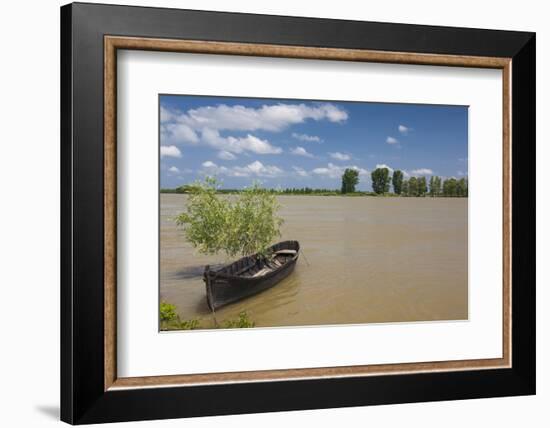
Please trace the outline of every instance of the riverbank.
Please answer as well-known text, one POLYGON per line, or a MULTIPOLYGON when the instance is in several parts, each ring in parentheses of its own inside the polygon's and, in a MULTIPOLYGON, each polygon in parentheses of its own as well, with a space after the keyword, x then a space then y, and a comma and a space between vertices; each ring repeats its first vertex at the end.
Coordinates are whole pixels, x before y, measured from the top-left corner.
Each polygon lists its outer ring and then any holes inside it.
MULTIPOLYGON (((288 191, 270 190, 268 189, 269 192, 278 196, 328 196, 351 197, 358 197, 362 196, 377 197, 419 198, 467 198, 467 196, 453 196, 437 195, 433 196, 428 194, 415 196, 409 195, 399 195, 391 192, 387 193, 378 194, 374 192, 365 191, 361 191, 346 193, 342 193, 336 190, 332 191, 319 190, 313 189, 313 191, 288 191)), ((170 188, 166 189, 160 189, 160 194, 176 194, 185 195, 190 193, 188 191, 178 188, 170 188)), ((234 189, 219 189, 216 193, 231 195, 242 193, 242 190, 234 189)))

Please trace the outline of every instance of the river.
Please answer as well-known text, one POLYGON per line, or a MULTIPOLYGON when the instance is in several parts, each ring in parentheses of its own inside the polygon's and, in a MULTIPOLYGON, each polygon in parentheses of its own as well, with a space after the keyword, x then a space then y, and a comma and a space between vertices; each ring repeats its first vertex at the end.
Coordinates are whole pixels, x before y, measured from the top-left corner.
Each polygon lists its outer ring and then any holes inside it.
MULTIPOLYGON (((468 198, 404 198, 317 196, 280 196, 281 216, 285 219, 281 240, 299 240, 302 250, 294 273, 274 287, 262 293, 216 311, 216 321, 235 319, 242 310, 260 327, 292 326, 446 320, 462 320, 468 318, 468 198)), ((205 288, 202 276, 204 265, 222 263, 225 257, 200 255, 185 241, 183 233, 174 223, 173 217, 184 210, 187 196, 178 194, 161 194, 160 299, 175 305, 182 320, 200 319, 202 328, 214 326, 213 318, 206 304, 205 288)))

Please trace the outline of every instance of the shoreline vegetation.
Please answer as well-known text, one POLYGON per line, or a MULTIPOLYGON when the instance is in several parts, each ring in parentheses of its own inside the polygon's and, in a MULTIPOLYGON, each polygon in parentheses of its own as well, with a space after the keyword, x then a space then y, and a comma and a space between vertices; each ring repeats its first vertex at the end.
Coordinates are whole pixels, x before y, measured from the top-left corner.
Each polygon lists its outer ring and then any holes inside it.
MULTIPOLYGON (((363 196, 380 197, 468 197, 468 179, 464 177, 459 179, 453 177, 444 179, 438 176, 431 176, 428 180, 425 176, 405 178, 404 173, 396 169, 391 176, 388 168, 377 168, 371 173, 372 191, 363 191, 355 190, 359 180, 358 170, 347 168, 342 176, 342 184, 340 189, 302 187, 261 189, 267 193, 278 196, 296 195, 305 196, 340 196, 359 197, 363 196), (393 190, 390 191, 390 184, 393 190)), ((168 194, 192 194, 196 184, 186 184, 173 188, 161 188, 159 193, 168 194)), ((236 195, 246 192, 246 189, 219 188, 215 188, 217 194, 236 195)))
POLYGON ((211 320, 206 320, 201 318, 197 318, 186 320, 181 319, 177 312, 177 307, 174 305, 163 301, 160 304, 160 330, 163 331, 209 329, 218 329, 222 328, 226 329, 247 328, 251 328, 255 327, 256 323, 250 319, 247 312, 243 311, 238 314, 238 318, 225 320, 218 322, 214 315, 213 315, 211 320))

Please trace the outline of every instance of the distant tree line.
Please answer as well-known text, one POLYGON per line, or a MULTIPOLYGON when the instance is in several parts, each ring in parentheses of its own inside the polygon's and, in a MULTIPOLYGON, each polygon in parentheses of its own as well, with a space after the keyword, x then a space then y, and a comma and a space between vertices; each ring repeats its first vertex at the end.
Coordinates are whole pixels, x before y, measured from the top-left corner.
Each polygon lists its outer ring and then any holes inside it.
MULTIPOLYGON (((341 189, 320 188, 302 187, 301 188, 295 187, 290 188, 281 188, 263 189, 268 193, 272 194, 293 195, 311 195, 334 196, 342 194, 341 189)), ((179 194, 186 194, 191 193, 193 186, 191 185, 184 185, 174 188, 161 188, 160 193, 179 194)), ((216 193, 223 194, 237 194, 242 193, 245 189, 220 188, 216 189, 216 193)), ((353 195, 362 195, 370 193, 368 192, 361 192, 353 191, 353 195)))
POLYGON ((286 194, 299 194, 303 195, 318 194, 335 194, 340 193, 334 189, 315 188, 305 187, 302 188, 287 188, 278 190, 274 189, 277 193, 286 194))
POLYGON ((371 173, 372 187, 374 192, 378 195, 388 193, 390 188, 390 180, 393 187, 394 194, 407 197, 423 197, 427 196, 436 197, 468 197, 468 180, 465 178, 458 179, 454 178, 450 178, 442 180, 440 176, 431 176, 428 182, 425 176, 415 177, 410 177, 407 181, 404 177, 403 171, 395 170, 390 178, 390 173, 388 168, 377 168, 371 173))
MULTIPOLYGON (((425 176, 405 178, 404 173, 395 169, 391 175, 389 168, 378 168, 371 172, 372 192, 357 191, 356 187, 359 182, 359 172, 352 168, 346 168, 342 176, 340 189, 316 188, 304 187, 300 188, 270 189, 265 189, 265 191, 272 194, 333 196, 337 195, 362 196, 376 195, 414 197, 468 197, 468 178, 451 178, 443 179, 438 176, 431 176, 428 181, 425 176), (390 193, 390 186, 393 187, 393 193, 390 193)), ((160 193, 174 193, 181 194, 190 193, 194 186, 188 184, 171 189, 161 188, 160 193)), ((243 189, 217 189, 216 193, 227 194, 237 194, 243 192, 243 189)))

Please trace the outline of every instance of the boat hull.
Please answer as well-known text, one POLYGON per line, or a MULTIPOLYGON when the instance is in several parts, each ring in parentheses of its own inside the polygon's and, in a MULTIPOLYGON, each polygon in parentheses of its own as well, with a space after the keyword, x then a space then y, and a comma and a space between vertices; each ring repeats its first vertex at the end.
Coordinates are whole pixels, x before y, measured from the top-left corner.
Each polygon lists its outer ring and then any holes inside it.
POLYGON ((257 277, 244 277, 230 274, 232 270, 236 270, 240 267, 252 264, 257 260, 257 256, 245 257, 217 271, 211 271, 207 265, 204 274, 204 279, 206 286, 207 301, 209 308, 213 311, 223 306, 236 302, 264 291, 274 286, 293 272, 299 255, 299 245, 297 241, 285 241, 275 245, 270 248, 274 251, 284 250, 288 249, 296 251, 296 254, 287 261, 281 266, 265 275, 257 277))

